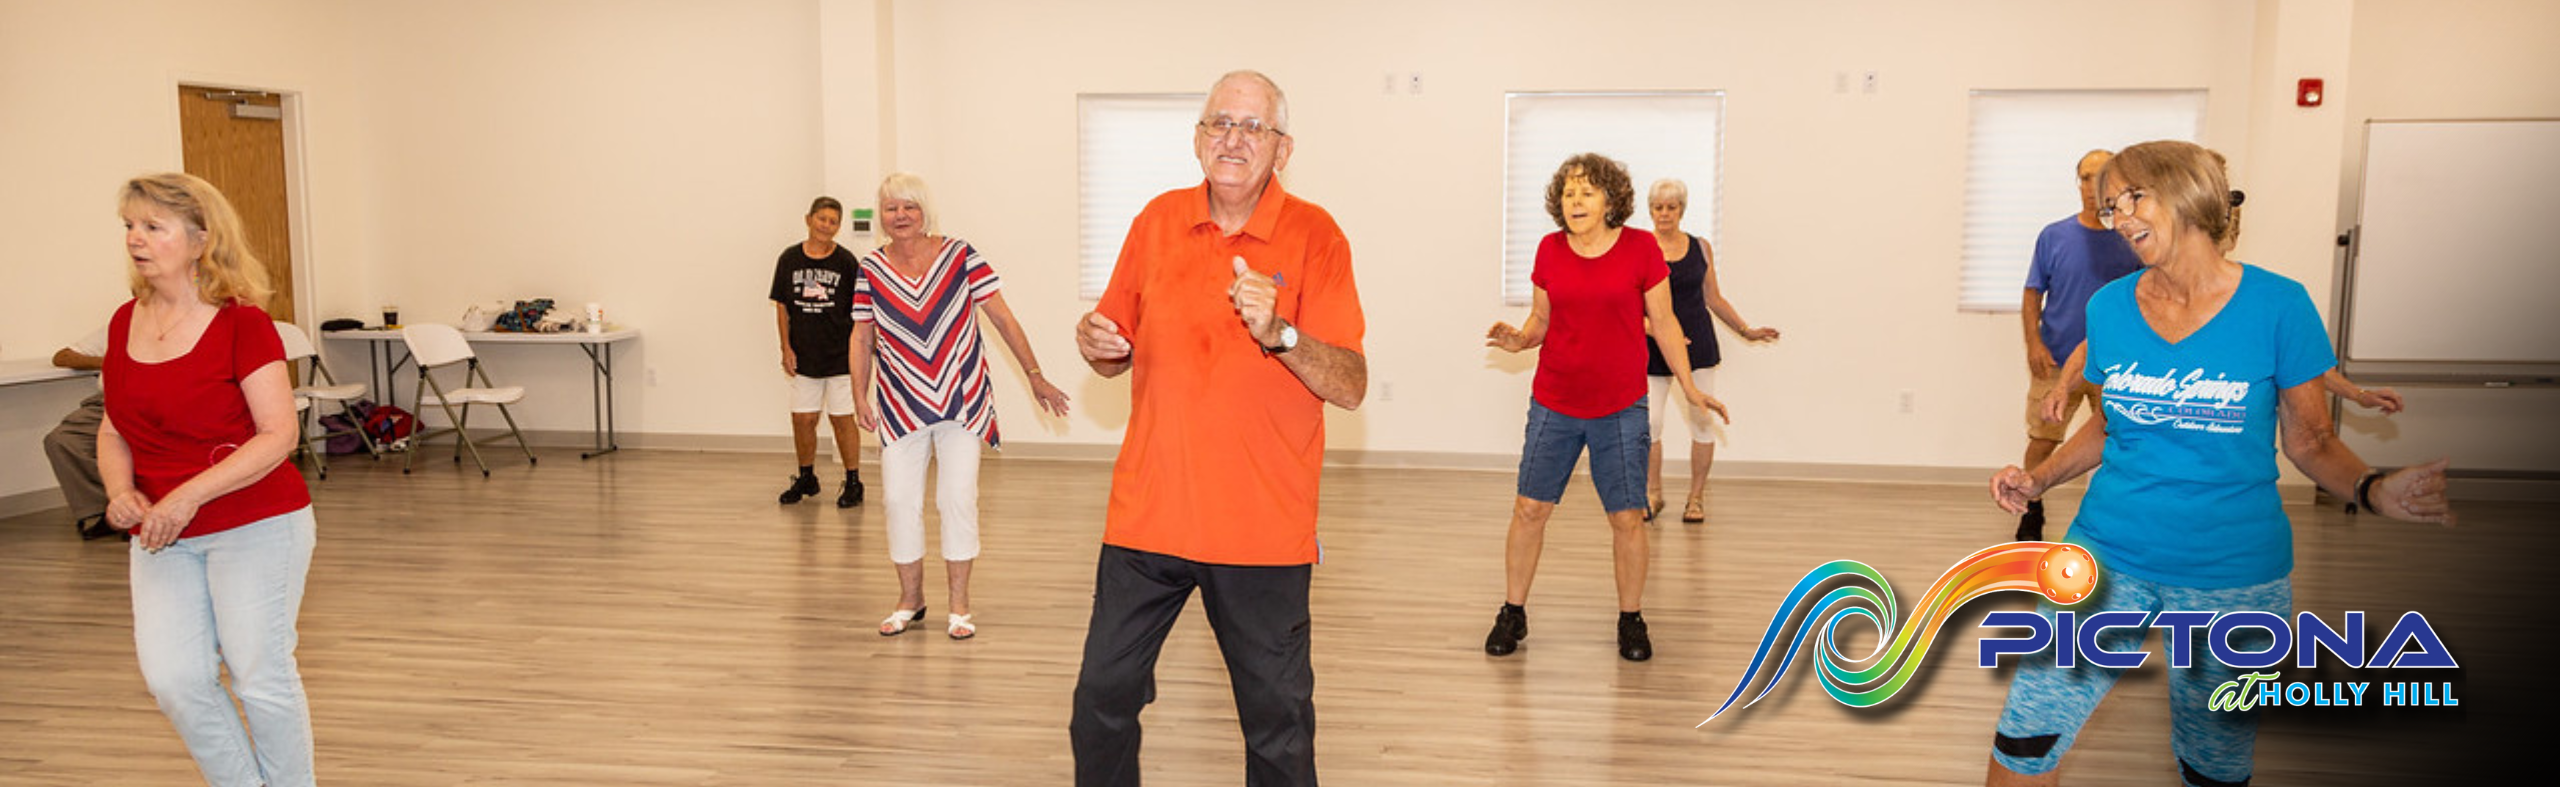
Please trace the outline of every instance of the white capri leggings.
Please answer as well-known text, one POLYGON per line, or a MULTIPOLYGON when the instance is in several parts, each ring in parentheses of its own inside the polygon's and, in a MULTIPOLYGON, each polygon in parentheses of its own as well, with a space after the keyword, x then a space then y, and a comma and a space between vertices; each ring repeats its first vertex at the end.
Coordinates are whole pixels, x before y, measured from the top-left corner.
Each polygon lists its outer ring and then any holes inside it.
POLYGON ((980 551, 977 498, 979 462, 984 444, 979 435, 953 420, 936 423, 884 445, 881 450, 889 553, 894 564, 911 564, 924 557, 923 506, 926 467, 929 459, 939 466, 937 497, 943 557, 947 561, 972 561, 980 551))
MULTIPOLYGON (((1697 444, 1715 444, 1722 427, 1712 413, 1702 408, 1690 406, 1674 384, 1671 376, 1648 376, 1650 433, 1657 445, 1661 443, 1666 421, 1666 413, 1675 408, 1685 413, 1692 441, 1697 444)), ((1715 368, 1692 369, 1692 380, 1701 391, 1711 396, 1715 393, 1715 368)))

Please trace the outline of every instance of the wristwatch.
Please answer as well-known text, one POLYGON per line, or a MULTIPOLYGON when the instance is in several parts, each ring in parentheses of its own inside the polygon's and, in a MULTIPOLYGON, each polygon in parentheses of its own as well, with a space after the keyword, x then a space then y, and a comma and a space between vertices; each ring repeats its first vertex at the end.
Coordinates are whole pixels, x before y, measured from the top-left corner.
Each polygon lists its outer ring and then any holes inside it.
POLYGON ((1295 348, 1299 342, 1300 335, 1297 329, 1293 325, 1283 321, 1281 327, 1279 341, 1276 346, 1263 346, 1264 351, 1274 355, 1287 353, 1295 348))

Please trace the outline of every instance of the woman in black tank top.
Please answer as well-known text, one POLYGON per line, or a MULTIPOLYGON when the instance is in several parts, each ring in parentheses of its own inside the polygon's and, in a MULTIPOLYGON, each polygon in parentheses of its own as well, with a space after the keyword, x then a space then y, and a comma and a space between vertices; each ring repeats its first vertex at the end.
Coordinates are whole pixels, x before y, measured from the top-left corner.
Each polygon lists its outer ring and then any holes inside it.
MULTIPOLYGON (((1720 293, 1713 270, 1713 250, 1705 240, 1688 234, 1679 227, 1688 202, 1686 185, 1674 178, 1655 182, 1649 190, 1649 209, 1657 242, 1663 247, 1670 273, 1668 282, 1673 298, 1674 313, 1689 341, 1688 358, 1697 385, 1712 394, 1713 368, 1721 362, 1710 314, 1748 341, 1774 341, 1780 332, 1772 327, 1752 327, 1720 293)), ((1715 434, 1706 415, 1660 395, 1672 386, 1671 371, 1660 350, 1648 344, 1649 368, 1655 393, 1651 408, 1654 435, 1648 467, 1648 520, 1664 507, 1662 428, 1666 412, 1675 408, 1687 413, 1692 438, 1690 490, 1682 516, 1683 522, 1704 522, 1703 488, 1715 453, 1715 434)))

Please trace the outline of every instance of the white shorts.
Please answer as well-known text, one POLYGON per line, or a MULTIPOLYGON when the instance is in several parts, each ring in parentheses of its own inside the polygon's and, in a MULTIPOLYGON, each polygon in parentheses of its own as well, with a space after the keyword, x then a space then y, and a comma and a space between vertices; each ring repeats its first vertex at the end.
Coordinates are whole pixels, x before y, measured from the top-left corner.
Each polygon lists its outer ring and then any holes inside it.
MULTIPOLYGON (((1651 434, 1657 444, 1661 441, 1666 421, 1665 415, 1673 406, 1685 412, 1692 442, 1698 444, 1712 444, 1717 442, 1722 426, 1710 411, 1689 405, 1669 376, 1648 376, 1649 392, 1648 408, 1651 434)), ((1711 396, 1715 393, 1715 368, 1692 369, 1692 381, 1703 392, 1711 396)))
POLYGON ((792 386, 791 413, 816 413, 822 410, 830 416, 851 416, 855 411, 850 374, 821 378, 794 375, 791 379, 792 386))

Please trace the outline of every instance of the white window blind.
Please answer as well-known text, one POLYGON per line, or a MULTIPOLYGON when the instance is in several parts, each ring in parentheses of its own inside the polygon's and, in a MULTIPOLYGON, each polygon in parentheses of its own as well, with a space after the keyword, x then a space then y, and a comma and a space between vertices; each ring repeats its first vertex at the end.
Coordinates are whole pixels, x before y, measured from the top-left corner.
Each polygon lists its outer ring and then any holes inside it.
POLYGON ((1650 183, 1663 178, 1683 179, 1691 193, 1682 226, 1685 231, 1714 241, 1716 235, 1720 190, 1722 91, 1626 93, 1511 93, 1505 96, 1508 116, 1503 206, 1504 257, 1502 267, 1502 291, 1506 304, 1527 305, 1534 295, 1530 279, 1539 240, 1558 229, 1544 208, 1545 189, 1556 168, 1573 155, 1588 152, 1603 154, 1626 165, 1633 181, 1634 202, 1627 226, 1642 230, 1650 227, 1645 201, 1650 183))
POLYGON ((1080 241, 1079 296, 1087 300, 1099 299, 1106 288, 1132 221, 1148 201, 1168 190, 1197 185, 1203 177, 1191 143, 1206 94, 1079 95, 1079 185, 1080 241))
POLYGON ((2042 227, 2077 212, 2080 206, 2074 169, 2081 156, 2094 149, 2117 150, 2139 142, 2164 139, 2196 141, 2200 135, 2206 92, 2202 90, 1978 90, 1970 93, 1970 130, 1959 310, 2015 312, 2019 307, 2035 240, 2042 227))

